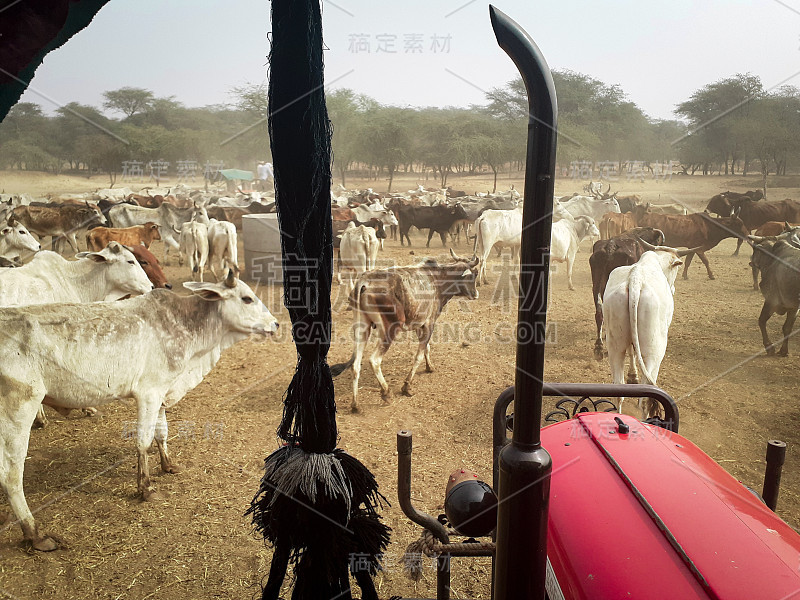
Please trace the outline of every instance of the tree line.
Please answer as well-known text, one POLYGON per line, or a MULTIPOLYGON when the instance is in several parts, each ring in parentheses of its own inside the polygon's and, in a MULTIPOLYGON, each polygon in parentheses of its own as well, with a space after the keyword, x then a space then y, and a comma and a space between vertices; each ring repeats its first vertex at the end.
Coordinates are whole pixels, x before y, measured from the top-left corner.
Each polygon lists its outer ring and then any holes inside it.
MULTIPOLYGON (((678 161, 684 174, 751 172, 784 174, 793 157, 800 153, 800 91, 790 85, 766 91, 757 76, 740 74, 705 86, 675 108, 680 120, 651 119, 625 95, 621 88, 572 71, 553 71, 559 106, 558 163, 563 167, 575 161, 678 161)), ((190 108, 172 97, 158 98, 149 90, 128 87, 105 92, 101 108, 72 102, 47 115, 37 103, 18 103, 0 125, 0 168, 110 175, 112 183, 124 160, 176 162, 182 160, 224 162, 225 166, 252 169, 256 161, 269 159, 266 86, 247 85, 232 89, 230 104, 190 108)), ((345 187, 349 176, 388 179, 389 190, 398 172, 426 174, 445 187, 451 174, 492 173, 496 182, 501 173, 520 170, 525 162, 528 107, 523 81, 519 78, 486 93, 486 103, 465 108, 401 107, 381 104, 370 97, 345 88, 328 93, 328 109, 333 128, 333 172, 345 187)))

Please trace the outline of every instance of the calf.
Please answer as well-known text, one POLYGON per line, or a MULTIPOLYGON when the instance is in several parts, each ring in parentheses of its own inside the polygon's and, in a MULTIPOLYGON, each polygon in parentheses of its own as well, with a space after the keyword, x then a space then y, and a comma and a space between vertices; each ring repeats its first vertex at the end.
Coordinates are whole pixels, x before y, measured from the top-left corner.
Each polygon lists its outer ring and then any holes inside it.
MULTIPOLYGON (((486 275, 486 263, 493 246, 511 247, 513 257, 515 250, 520 248, 522 228, 522 206, 512 210, 487 210, 480 215, 475 222, 475 228, 476 236, 474 248, 474 254, 478 257, 480 265, 477 284, 488 283, 486 275)), ((571 222, 567 219, 561 219, 566 222, 571 222)))
POLYGON ((193 213, 193 208, 180 209, 168 203, 164 203, 157 208, 147 208, 125 204, 119 204, 109 209, 109 215, 117 227, 124 228, 151 222, 159 225, 164 244, 165 256, 165 263, 168 264, 170 249, 179 250, 180 246, 172 232, 180 231, 181 226, 192 219, 193 213))
MULTIPOLYGON (((654 246, 642 242, 649 251, 644 252, 634 265, 617 267, 610 275, 603 298, 603 310, 606 342, 613 383, 621 385, 624 381, 625 354, 631 353, 631 365, 628 380, 636 381, 637 366, 641 372, 645 383, 656 386, 661 363, 665 355, 669 331, 674 309, 674 283, 683 258, 690 250, 680 251, 664 246, 654 246)), ((656 415, 658 405, 648 399, 644 404, 640 401, 639 405, 642 410, 643 420, 656 415)), ((623 397, 620 401, 620 412, 622 408, 623 397)))
POLYGON ((180 243, 179 246, 179 264, 183 265, 184 260, 188 259, 189 266, 191 270, 193 280, 203 281, 205 267, 208 261, 209 251, 209 237, 207 225, 197 222, 192 221, 183 224, 179 234, 180 243))
POLYGON ((359 277, 349 299, 355 313, 354 323, 355 349, 349 361, 331 367, 331 373, 336 377, 349 367, 353 369, 353 402, 350 410, 357 412, 358 384, 363 353, 373 328, 378 336, 379 344, 370 359, 370 364, 380 384, 383 398, 388 399, 389 387, 381 371, 382 360, 400 330, 413 330, 417 335, 419 343, 414 362, 402 388, 403 395, 412 395, 412 384, 414 376, 424 357, 428 373, 434 370, 430 358, 430 341, 436 320, 450 299, 456 297, 477 298, 476 281, 478 259, 474 257, 469 261, 456 257, 450 250, 455 262, 444 266, 431 259, 414 266, 368 271, 359 277))
POLYGON ((97 227, 92 229, 87 232, 86 237, 87 248, 91 251, 98 251, 105 247, 112 241, 116 241, 127 246, 131 246, 142 245, 149 249, 152 242, 156 240, 161 240, 158 223, 148 222, 142 225, 123 228, 117 228, 97 227))
POLYGON ((172 285, 168 281, 158 260, 144 245, 137 245, 129 248, 136 260, 142 268, 155 289, 161 288, 172 289, 172 285))
POLYGON ((228 222, 212 220, 208 227, 208 263, 211 271, 216 281, 220 281, 226 270, 231 270, 237 275, 239 271, 238 260, 237 233, 234 225, 228 222))
POLYGON ((137 489, 146 500, 152 493, 147 451, 155 438, 164 472, 173 474, 177 470, 167 450, 167 425, 165 409, 175 405, 189 390, 193 389, 214 366, 223 350, 253 333, 265 335, 278 329, 276 320, 248 286, 229 275, 224 284, 189 282, 183 284, 194 294, 184 298, 164 289, 122 302, 106 302, 87 304, 56 304, 0 309, 0 328, 9 334, 0 338, 0 387, 3 391, 0 402, 0 486, 4 490, 25 537, 37 550, 48 551, 57 548, 55 539, 40 534, 23 492, 23 476, 32 422, 45 396, 51 406, 68 409, 100 405, 120 399, 136 400, 138 417, 136 444, 138 458, 137 489))
POLYGON ((588 236, 600 236, 593 218, 586 216, 577 216, 572 222, 564 219, 552 224, 550 256, 551 262, 566 262, 567 266, 568 285, 570 290, 575 290, 572 280, 573 264, 580 243, 588 236))
POLYGON ((362 225, 357 226, 351 222, 342 234, 337 256, 338 276, 339 284, 342 284, 342 274, 345 273, 348 280, 348 294, 352 292, 356 279, 362 274, 375 268, 377 254, 379 247, 379 241, 373 228, 362 225))

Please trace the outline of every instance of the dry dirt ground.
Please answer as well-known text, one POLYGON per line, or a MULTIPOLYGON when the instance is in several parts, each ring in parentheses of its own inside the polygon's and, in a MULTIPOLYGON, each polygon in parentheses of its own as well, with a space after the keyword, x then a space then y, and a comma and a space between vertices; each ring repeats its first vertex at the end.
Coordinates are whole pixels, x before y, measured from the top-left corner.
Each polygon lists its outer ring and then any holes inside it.
MULTIPOLYGON (((292 375, 295 355, 279 290, 260 287, 258 293, 283 324, 279 338, 246 341, 228 350, 208 377, 169 413, 171 451, 185 471, 176 475, 155 475, 159 496, 144 504, 135 498, 135 458, 132 438, 135 406, 123 403, 105 406, 96 418, 61 418, 50 412, 50 427, 32 432, 25 481, 27 498, 42 528, 63 540, 62 550, 42 555, 25 548, 17 525, 0 530, 0 596, 20 600, 44 598, 162 599, 255 597, 268 568, 270 552, 251 532, 251 525, 243 514, 257 488, 263 458, 279 445, 274 433, 281 416, 281 397, 292 375)), ((396 393, 386 405, 366 360, 361 376, 360 414, 350 414, 351 378, 347 371, 336 381, 341 446, 364 462, 374 473, 391 505, 382 514, 393 530, 386 571, 377 578, 380 595, 435 596, 435 572, 427 562, 423 580, 415 585, 406 578, 398 564, 403 550, 421 531, 403 516, 396 500, 396 431, 406 428, 414 432, 413 498, 416 506, 433 514, 440 512, 447 474, 459 466, 474 469, 491 482, 491 412, 496 396, 513 381, 515 348, 511 340, 516 315, 504 259, 491 258, 491 283, 476 301, 452 301, 439 320, 431 350, 436 372, 418 374, 413 398, 397 395, 410 365, 415 344, 407 335, 396 341, 384 363, 384 373, 396 393)), ((796 528, 800 526, 800 414, 795 409, 800 341, 791 341, 789 358, 764 358, 756 321, 762 300, 751 288, 747 251, 734 258, 730 239, 709 254, 717 279, 709 282, 698 260, 692 265, 689 281, 677 280, 676 309, 659 384, 679 401, 682 433, 753 489, 761 489, 765 441, 777 437, 789 443, 778 514, 796 528)), ((610 382, 609 366, 592 358, 594 324, 586 240, 575 263, 575 291, 568 291, 563 268, 552 277, 549 317, 556 333, 548 349, 545 371, 547 380, 566 382, 610 382)), ((672 182, 614 185, 654 201, 678 199, 698 208, 717 190, 755 188, 755 179, 674 178, 672 182)), ((453 565, 453 598, 489 598, 489 560, 455 559, 453 565)), ((103 181, 56 178, 26 182, 16 174, 0 173, 0 186, 8 191, 79 191, 105 185, 103 181)), ((352 313, 344 310, 344 297, 333 285, 335 339, 329 356, 332 363, 348 359, 352 349, 349 333, 352 313)), ((436 240, 428 252, 419 233, 411 250, 389 240, 381 261, 408 264, 430 255, 446 260, 446 252, 436 240)), ((797 181, 783 180, 785 188, 773 190, 773 198, 800 197, 797 181)), ((486 178, 453 180, 456 189, 481 190, 488 186, 486 178)), ((188 280, 188 269, 173 264, 167 271, 174 284, 188 280)), ((559 194, 580 190, 581 182, 558 181, 559 194)), ((416 180, 408 176, 394 189, 413 189, 416 180)), ((770 333, 777 337, 780 323, 777 316, 770 323, 770 333)), ((469 254, 464 243, 455 251, 469 254)), ((0 513, 9 508, 2 497, 0 513)))

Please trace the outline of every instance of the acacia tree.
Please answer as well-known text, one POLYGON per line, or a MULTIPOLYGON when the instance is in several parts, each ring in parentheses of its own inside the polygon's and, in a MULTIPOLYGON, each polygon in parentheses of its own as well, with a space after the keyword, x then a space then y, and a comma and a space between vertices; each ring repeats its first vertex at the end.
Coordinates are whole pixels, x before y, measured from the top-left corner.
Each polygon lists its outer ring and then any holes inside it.
POLYGON ((407 161, 411 153, 411 139, 406 124, 411 117, 411 110, 394 107, 383 107, 370 110, 364 115, 360 148, 362 160, 367 163, 376 165, 387 170, 389 178, 387 191, 391 191, 392 184, 395 172, 407 161))
POLYGON ((733 77, 728 78, 706 85, 698 90, 686 101, 678 105, 675 112, 687 119, 692 134, 703 141, 699 144, 694 143, 694 150, 705 148, 708 153, 704 160, 709 163, 719 160, 724 163, 724 171, 726 175, 735 169, 736 162, 743 158, 747 161, 745 141, 739 133, 742 120, 749 120, 753 102, 764 96, 764 90, 759 77, 748 74, 738 74, 733 77))
POLYGON ((150 106, 154 99, 153 93, 148 90, 142 88, 128 87, 124 87, 117 90, 108 91, 103 94, 105 100, 103 106, 107 109, 124 114, 125 118, 129 118, 135 114, 145 112, 150 106))

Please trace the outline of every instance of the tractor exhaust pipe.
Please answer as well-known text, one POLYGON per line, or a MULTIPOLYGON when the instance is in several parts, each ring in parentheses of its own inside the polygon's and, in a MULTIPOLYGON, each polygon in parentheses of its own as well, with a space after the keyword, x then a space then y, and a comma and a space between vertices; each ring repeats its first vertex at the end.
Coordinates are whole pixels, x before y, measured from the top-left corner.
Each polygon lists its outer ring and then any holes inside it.
POLYGON ((545 592, 547 536, 550 479, 552 468, 551 458, 540 442, 549 268, 549 258, 556 151, 557 110, 555 89, 550 70, 541 52, 531 38, 518 24, 496 8, 490 6, 490 19, 499 45, 511 58, 521 73, 528 94, 529 116, 522 233, 520 255, 520 301, 518 312, 514 421, 513 439, 499 455, 497 548, 494 569, 494 600, 543 599, 545 592))

